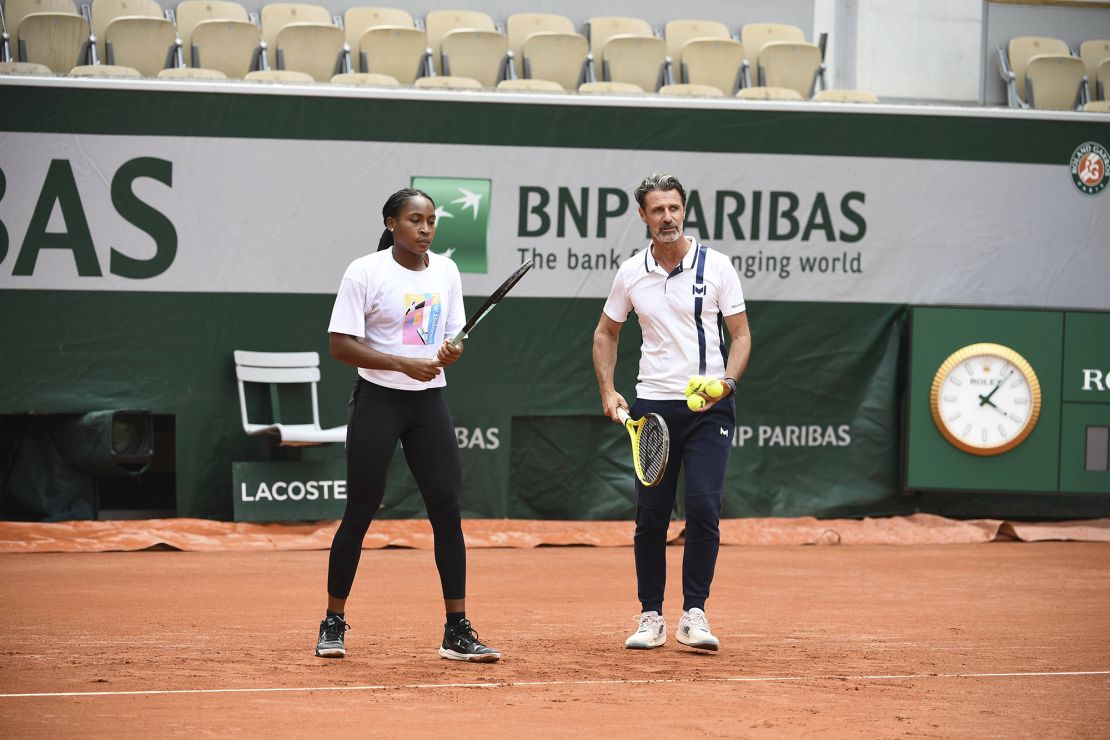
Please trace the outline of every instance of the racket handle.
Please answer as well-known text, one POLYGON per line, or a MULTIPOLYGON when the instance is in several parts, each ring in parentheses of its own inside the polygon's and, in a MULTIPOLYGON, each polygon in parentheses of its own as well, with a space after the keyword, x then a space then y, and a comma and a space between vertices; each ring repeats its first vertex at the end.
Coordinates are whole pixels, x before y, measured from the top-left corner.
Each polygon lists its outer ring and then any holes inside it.
POLYGON ((461 342, 467 338, 467 334, 465 332, 461 332, 460 334, 452 338, 449 342, 452 348, 457 348, 461 343, 461 342))
POLYGON ((621 423, 626 423, 630 420, 630 416, 624 408, 617 406, 617 415, 621 423))

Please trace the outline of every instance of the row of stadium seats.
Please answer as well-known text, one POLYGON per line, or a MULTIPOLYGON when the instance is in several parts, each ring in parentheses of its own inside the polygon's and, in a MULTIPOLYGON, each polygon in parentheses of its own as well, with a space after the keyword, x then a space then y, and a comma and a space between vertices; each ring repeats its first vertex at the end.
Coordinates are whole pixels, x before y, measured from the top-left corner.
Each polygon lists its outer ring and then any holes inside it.
POLYGON ((80 13, 72 0, 7 0, 3 61, 39 63, 56 73, 99 63, 130 67, 151 78, 165 69, 185 67, 215 70, 237 80, 251 72, 271 69, 303 72, 316 81, 327 81, 339 73, 360 72, 389 75, 401 84, 414 84, 418 78, 446 75, 474 79, 488 89, 502 81, 523 78, 555 82, 564 90, 577 90, 582 83, 600 81, 626 83, 650 92, 672 84, 711 86, 727 97, 751 86, 791 89, 808 99, 824 81, 823 44, 809 43, 799 27, 770 23, 747 24, 734 36, 725 25, 715 21, 673 20, 662 30, 653 29, 645 20, 629 17, 594 17, 585 22, 586 35, 579 34, 569 17, 548 13, 514 13, 503 27, 479 11, 436 10, 417 20, 403 9, 357 6, 334 18, 323 5, 270 2, 255 16, 231 0, 182 0, 174 10, 163 10, 155 0, 95 0, 80 13))
POLYGON ((1089 101, 1106 101, 1110 90, 1110 40, 1093 39, 1082 42, 1076 54, 1063 40, 1050 37, 1024 36, 1012 38, 1006 46, 997 48, 1000 73, 1007 86, 1009 106, 1017 108, 1073 110, 1089 101))

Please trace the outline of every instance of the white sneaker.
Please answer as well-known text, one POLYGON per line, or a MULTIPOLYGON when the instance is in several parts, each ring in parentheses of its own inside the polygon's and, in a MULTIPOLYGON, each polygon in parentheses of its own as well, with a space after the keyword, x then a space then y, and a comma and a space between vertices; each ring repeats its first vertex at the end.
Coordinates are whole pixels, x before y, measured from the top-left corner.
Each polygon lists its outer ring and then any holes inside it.
POLYGON ((681 643, 690 647, 707 650, 715 651, 719 650, 719 641, 711 632, 704 610, 694 608, 684 613, 679 622, 675 638, 681 643))
POLYGON ((631 649, 650 649, 662 646, 666 641, 666 627, 664 618, 656 611, 642 613, 638 618, 638 629, 625 640, 625 647, 631 649))

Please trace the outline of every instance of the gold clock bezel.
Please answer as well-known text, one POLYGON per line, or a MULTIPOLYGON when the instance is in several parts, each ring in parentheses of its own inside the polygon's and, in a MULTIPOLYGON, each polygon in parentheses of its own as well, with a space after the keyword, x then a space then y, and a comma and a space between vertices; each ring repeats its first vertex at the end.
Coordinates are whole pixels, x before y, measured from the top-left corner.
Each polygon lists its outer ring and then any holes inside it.
POLYGON ((1039 417, 1042 403, 1042 396, 1039 381, 1031 365, 1014 349, 995 343, 976 343, 964 347, 951 354, 940 366, 934 376, 930 393, 930 407, 934 423, 946 441, 961 451, 978 456, 992 456, 1002 454, 1020 445, 1031 433, 1039 417), (1029 418, 1021 432, 1005 442, 997 445, 976 445, 956 437, 943 422, 939 407, 940 390, 951 371, 967 360, 985 354, 998 357, 1008 362, 1021 372, 1029 386, 1031 395, 1029 418))

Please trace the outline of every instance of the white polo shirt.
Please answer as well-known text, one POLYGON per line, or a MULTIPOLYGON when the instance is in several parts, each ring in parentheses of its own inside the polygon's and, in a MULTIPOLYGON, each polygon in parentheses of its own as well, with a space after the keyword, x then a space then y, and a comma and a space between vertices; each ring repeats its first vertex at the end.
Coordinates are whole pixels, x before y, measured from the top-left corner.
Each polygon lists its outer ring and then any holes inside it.
POLYGON ((652 256, 650 246, 627 260, 619 267, 603 311, 610 318, 623 324, 631 310, 636 312, 643 336, 636 397, 655 400, 683 400, 685 386, 692 375, 724 376, 726 359, 724 317, 744 312, 746 308, 740 278, 727 256, 688 237, 691 246, 681 263, 668 275, 652 256))
MULTIPOLYGON (((328 331, 354 336, 375 350, 394 356, 434 358, 445 338, 455 336, 465 324, 465 318, 460 273, 453 260, 429 252, 426 270, 413 271, 401 266, 392 258, 392 250, 386 249, 358 258, 350 264, 344 274, 334 305, 328 331)), ((358 374, 369 382, 397 389, 414 390, 446 386, 445 371, 429 382, 422 382, 396 371, 359 368, 358 374)))

